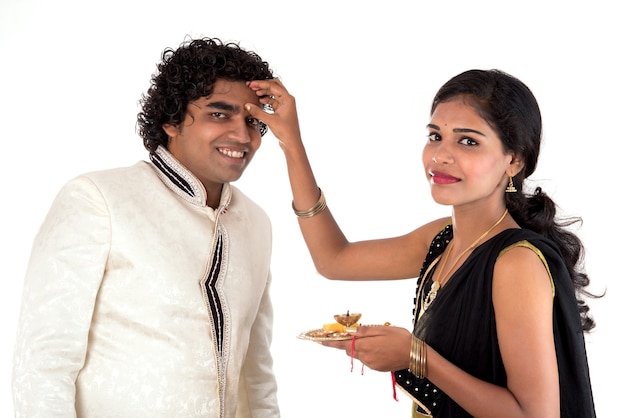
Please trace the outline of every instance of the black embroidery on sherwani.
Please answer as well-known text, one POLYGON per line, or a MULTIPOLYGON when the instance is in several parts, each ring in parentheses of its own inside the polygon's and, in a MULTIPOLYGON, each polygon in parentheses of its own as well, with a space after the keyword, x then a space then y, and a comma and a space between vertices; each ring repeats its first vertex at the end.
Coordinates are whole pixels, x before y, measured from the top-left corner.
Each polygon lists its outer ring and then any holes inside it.
POLYGON ((190 184, 184 179, 161 158, 158 154, 154 153, 150 153, 150 158, 153 164, 175 184, 182 190, 190 196, 195 197, 193 190, 190 184))
POLYGON ((222 304, 217 289, 217 283, 219 278, 223 252, 223 240, 221 231, 218 230, 217 233, 215 250, 208 276, 204 284, 210 313, 212 317, 214 326, 217 347, 220 354, 222 353, 224 322, 224 318, 222 304))

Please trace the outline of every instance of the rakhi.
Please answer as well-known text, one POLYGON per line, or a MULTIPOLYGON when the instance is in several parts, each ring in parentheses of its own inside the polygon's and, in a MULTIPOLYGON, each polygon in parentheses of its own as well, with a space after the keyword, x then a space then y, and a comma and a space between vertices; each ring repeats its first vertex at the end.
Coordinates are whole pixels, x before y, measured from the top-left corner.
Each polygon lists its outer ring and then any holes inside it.
MULTIPOLYGON (((356 335, 355 334, 352 338, 351 343, 351 370, 349 371, 353 372, 354 362, 354 355, 355 349, 356 335)), ((398 401, 396 387, 396 382, 395 375, 393 371, 390 372, 391 376, 392 383, 393 399, 397 401, 398 401)), ((363 376, 364 372, 364 365, 362 362, 362 368, 361 373, 363 376)), ((385 322, 383 326, 389 326, 390 324, 389 322, 385 322)))

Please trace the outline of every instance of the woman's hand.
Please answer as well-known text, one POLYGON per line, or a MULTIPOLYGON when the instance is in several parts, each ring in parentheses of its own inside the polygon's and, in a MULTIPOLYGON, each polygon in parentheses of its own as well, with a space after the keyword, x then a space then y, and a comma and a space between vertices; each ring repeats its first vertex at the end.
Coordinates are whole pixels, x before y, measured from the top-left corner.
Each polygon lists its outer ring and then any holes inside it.
POLYGON ((404 369, 409 368, 411 343, 411 334, 408 330, 398 327, 380 325, 382 326, 360 326, 354 334, 354 353, 352 353, 353 340, 335 341, 323 341, 323 345, 343 350, 350 356, 352 355, 364 364, 370 369, 384 372, 404 369))
POLYGON ((287 90, 283 85, 281 81, 277 79, 270 79, 268 80, 255 80, 247 83, 248 87, 255 92, 258 97, 261 104, 271 106, 271 110, 265 110, 254 104, 248 103, 244 106, 251 116, 266 123, 273 134, 279 141, 282 148, 301 144, 301 139, 295 99, 287 90))

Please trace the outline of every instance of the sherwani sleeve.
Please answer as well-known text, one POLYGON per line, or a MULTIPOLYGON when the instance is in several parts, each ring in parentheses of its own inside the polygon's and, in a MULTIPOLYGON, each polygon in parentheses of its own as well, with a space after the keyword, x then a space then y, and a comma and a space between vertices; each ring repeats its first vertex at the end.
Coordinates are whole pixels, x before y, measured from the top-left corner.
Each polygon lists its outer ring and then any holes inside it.
POLYGON ((71 181, 63 187, 55 199, 48 214, 35 239, 24 283, 20 316, 14 354, 13 377, 13 398, 16 417, 75 417, 75 381, 86 359, 90 326, 98 291, 104 274, 107 257, 109 252, 111 231, 109 217, 103 197, 93 183, 86 177, 80 177, 71 181))
POLYGON ((277 398, 277 386, 273 370, 273 362, 270 350, 272 338, 273 316, 273 310, 270 298, 271 273, 268 273, 267 283, 259 307, 258 313, 251 330, 250 341, 247 354, 241 371, 238 412, 237 418, 276 418, 280 417, 277 398))

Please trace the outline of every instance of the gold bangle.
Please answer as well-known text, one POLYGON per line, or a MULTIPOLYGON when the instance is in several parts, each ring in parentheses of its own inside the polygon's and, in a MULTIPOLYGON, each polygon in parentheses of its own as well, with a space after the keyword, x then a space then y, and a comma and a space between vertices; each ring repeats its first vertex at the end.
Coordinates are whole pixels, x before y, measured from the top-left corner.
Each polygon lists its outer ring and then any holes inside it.
POLYGON ((420 340, 421 353, 420 360, 421 360, 420 365, 421 366, 420 371, 420 376, 424 378, 427 376, 427 349, 426 344, 424 340, 420 340))
POLYGON ((416 361, 415 357, 417 353, 416 346, 416 338, 413 334, 411 338, 410 358, 409 365, 409 369, 412 374, 416 375, 417 371, 416 365, 416 361))
POLYGON ((318 189, 320 192, 320 196, 316 204, 311 207, 310 209, 302 211, 297 210, 294 204, 292 200, 292 207, 297 217, 304 218, 309 218, 315 216, 321 212, 327 207, 325 197, 320 187, 318 189))
POLYGON ((426 343, 422 340, 412 335, 411 346, 409 369, 416 377, 421 378, 426 378, 426 343))

